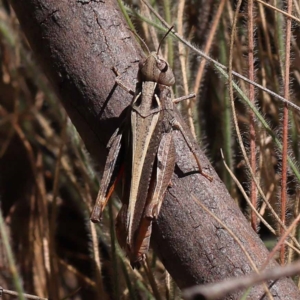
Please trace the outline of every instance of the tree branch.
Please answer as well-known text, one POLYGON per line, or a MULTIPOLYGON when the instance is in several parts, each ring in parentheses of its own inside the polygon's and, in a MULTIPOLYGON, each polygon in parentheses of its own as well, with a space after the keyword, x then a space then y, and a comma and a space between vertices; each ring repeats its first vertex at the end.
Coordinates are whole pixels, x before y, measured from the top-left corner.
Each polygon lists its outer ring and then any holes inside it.
MULTIPOLYGON (((106 158, 105 146, 118 124, 118 116, 131 100, 131 96, 115 85, 114 66, 125 80, 134 87, 141 51, 130 31, 128 30, 115 1, 111 0, 100 1, 84 0, 71 1, 65 0, 11 0, 22 27, 36 56, 47 74, 72 121, 80 134, 92 156, 103 166, 106 158)), ((263 264, 269 254, 262 242, 252 229, 226 190, 223 184, 201 151, 198 152, 204 171, 213 175, 214 179, 212 183, 202 176, 191 171, 197 170, 196 164, 181 135, 177 132, 176 143, 178 162, 172 180, 172 185, 167 194, 158 220, 154 227, 152 239, 153 245, 165 266, 180 288, 183 288, 202 283, 208 283, 234 276, 250 273, 253 269, 249 260, 241 248, 228 232, 197 203, 196 198, 234 232, 258 268, 263 264)), ((292 280, 284 278, 274 282, 269 282, 272 295, 278 299, 300 299, 300 294, 292 280)), ((265 291, 261 285, 252 289, 250 299, 262 299, 265 291)), ((238 299, 242 292, 231 293, 230 299, 238 299)), ((268 267, 277 265, 273 261, 268 267)))

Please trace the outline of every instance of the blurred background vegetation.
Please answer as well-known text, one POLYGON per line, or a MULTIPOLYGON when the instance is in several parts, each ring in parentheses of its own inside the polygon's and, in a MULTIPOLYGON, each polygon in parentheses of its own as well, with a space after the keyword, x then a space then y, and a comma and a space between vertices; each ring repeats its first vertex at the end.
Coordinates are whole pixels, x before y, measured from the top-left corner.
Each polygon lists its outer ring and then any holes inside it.
MULTIPOLYGON (((150 251, 146 267, 133 271, 115 239, 114 230, 114 220, 119 207, 117 198, 106 210, 103 225, 97 227, 89 221, 90 211, 98 189, 99 178, 92 161, 75 129, 70 122, 34 57, 13 11, 6 0, 0 0, 0 200, 1 207, 0 222, 0 286, 6 289, 17 290, 46 298, 57 299, 69 298, 78 299, 180 299, 180 292, 156 256, 150 251)), ((196 100, 181 104, 182 113, 234 199, 238 203, 255 230, 260 234, 267 246, 272 247, 283 231, 281 223, 289 224, 299 215, 299 112, 295 109, 284 110, 284 104, 275 96, 266 91, 250 88, 249 84, 235 77, 239 91, 230 98, 228 81, 212 64, 206 65, 199 55, 170 36, 163 48, 163 52, 176 74, 175 96, 181 96, 194 91, 197 95, 196 100), (241 135, 262 193, 258 192, 241 151, 233 121, 233 111, 236 115, 241 135), (240 188, 223 164, 220 149, 223 150, 226 163, 240 183, 240 188), (263 221, 256 215, 242 191, 246 192, 263 221), (281 181, 282 175, 288 173, 286 186, 281 181), (283 164, 289 155, 288 169, 283 164)), ((285 1, 268 1, 268 6, 262 1, 243 1, 237 15, 236 31, 232 31, 237 1, 215 0, 159 0, 150 2, 169 24, 175 24, 176 31, 190 42, 225 66, 229 66, 231 53, 233 70, 299 105, 300 75, 299 24, 300 8, 298 1, 291 1, 293 20, 280 10, 287 12, 290 8, 285 1), (230 48, 230 41, 234 41, 234 47, 230 48), (288 19, 292 25, 290 31, 288 19)), ((139 35, 143 37, 151 50, 155 49, 163 33, 161 24, 139 0, 127 0, 124 8, 139 35)), ((292 228, 288 246, 281 249, 280 262, 290 262, 297 258, 299 250, 299 226, 292 228)))

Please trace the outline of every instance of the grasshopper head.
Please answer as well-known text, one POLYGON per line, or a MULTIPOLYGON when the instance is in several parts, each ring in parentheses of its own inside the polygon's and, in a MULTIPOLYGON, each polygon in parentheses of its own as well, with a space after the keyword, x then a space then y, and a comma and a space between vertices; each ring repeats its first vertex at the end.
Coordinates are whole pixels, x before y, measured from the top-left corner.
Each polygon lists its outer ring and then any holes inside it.
POLYGON ((173 72, 168 63, 155 52, 151 52, 149 56, 141 61, 140 60, 139 67, 139 72, 140 80, 145 81, 151 81, 168 86, 170 86, 174 85, 175 81, 174 73, 173 72))

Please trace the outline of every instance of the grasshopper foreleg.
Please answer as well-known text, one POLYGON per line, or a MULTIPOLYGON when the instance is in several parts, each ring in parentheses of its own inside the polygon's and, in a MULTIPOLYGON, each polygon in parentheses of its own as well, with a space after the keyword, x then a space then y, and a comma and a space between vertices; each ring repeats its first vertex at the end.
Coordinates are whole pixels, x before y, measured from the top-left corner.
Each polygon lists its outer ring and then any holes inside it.
POLYGON ((121 77, 119 73, 115 67, 112 68, 112 69, 114 73, 115 73, 117 77, 115 79, 115 83, 130 94, 132 95, 136 95, 135 94, 134 90, 130 88, 122 81, 120 77, 121 77))

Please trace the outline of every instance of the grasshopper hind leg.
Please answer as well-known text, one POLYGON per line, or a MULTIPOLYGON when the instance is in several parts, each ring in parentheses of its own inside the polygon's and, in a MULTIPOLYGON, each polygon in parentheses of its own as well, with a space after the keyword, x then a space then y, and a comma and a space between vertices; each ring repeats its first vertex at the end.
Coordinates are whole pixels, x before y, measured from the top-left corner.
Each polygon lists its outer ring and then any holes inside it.
POLYGON ((106 162, 102 178, 100 184, 100 188, 98 194, 91 216, 91 221, 96 223, 101 221, 102 212, 106 205, 114 189, 119 178, 122 173, 123 169, 121 168, 116 169, 116 167, 119 156, 121 145, 122 134, 119 133, 119 129, 117 129, 110 140, 108 144, 109 149, 109 153, 106 162))
POLYGON ((155 187, 151 199, 147 205, 145 209, 145 216, 151 218, 157 218, 167 189, 171 181, 171 178, 174 171, 175 166, 176 154, 174 142, 172 133, 171 131, 163 135, 158 149, 157 156, 157 162, 155 183, 155 187))
POLYGON ((185 131, 181 124, 175 119, 172 119, 171 122, 172 127, 180 131, 186 143, 193 155, 196 161, 198 168, 200 174, 206 178, 211 182, 213 181, 213 177, 212 177, 204 172, 203 172, 200 161, 197 155, 196 151, 192 145, 192 144, 188 138, 185 133, 185 131))

